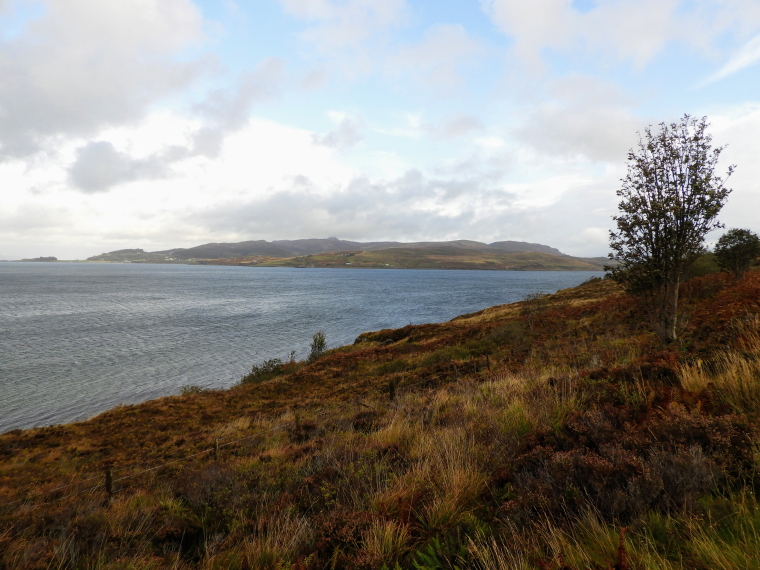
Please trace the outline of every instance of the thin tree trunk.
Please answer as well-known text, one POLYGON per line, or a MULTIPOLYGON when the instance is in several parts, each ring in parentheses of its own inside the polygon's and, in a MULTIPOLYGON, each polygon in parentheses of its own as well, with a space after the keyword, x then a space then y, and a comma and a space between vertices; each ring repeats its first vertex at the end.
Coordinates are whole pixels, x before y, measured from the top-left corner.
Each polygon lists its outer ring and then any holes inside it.
POLYGON ((680 278, 675 278, 666 285, 666 296, 664 304, 664 320, 663 325, 664 338, 668 341, 673 341, 677 340, 677 326, 678 310, 679 292, 680 278))

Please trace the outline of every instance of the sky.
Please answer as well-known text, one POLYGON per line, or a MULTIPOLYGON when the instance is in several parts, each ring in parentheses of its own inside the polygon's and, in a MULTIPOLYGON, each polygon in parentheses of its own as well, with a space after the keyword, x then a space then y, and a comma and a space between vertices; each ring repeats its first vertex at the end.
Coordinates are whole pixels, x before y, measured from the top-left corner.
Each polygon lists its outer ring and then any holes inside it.
POLYGON ((574 256, 605 255, 628 153, 646 126, 678 120, 684 113, 708 118, 714 146, 726 146, 719 170, 737 165, 727 185, 734 189, 719 218, 729 227, 760 228, 760 0, 239 0, 0 0, 0 259, 46 256, 75 260, 113 250, 138 247, 150 251, 215 242, 330 237, 362 241, 517 240, 548 244, 574 256))

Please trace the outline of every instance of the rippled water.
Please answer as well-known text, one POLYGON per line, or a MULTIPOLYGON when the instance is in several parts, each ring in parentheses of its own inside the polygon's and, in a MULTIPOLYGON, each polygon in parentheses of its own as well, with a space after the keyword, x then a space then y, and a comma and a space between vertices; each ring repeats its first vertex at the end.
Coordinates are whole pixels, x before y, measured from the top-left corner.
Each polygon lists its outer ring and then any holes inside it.
POLYGON ((229 387, 256 363, 273 356, 285 359, 292 349, 304 358, 313 332, 325 330, 329 347, 351 343, 360 332, 402 326, 410 323, 439 322, 493 305, 516 301, 537 290, 549 292, 576 285, 598 272, 529 272, 260 268, 123 264, 49 263, 0 263, 0 431, 67 422, 86 418, 122 403, 134 403, 178 392, 182 385, 193 384, 205 387, 229 387))

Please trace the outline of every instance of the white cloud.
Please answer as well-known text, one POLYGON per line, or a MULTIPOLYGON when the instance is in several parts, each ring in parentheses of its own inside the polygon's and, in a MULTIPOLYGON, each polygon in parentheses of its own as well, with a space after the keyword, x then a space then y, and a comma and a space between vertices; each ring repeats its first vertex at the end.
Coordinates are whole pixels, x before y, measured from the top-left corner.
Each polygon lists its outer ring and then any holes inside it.
POLYGON ((748 228, 760 233, 760 218, 757 213, 760 212, 760 164, 757 159, 760 154, 760 140, 757 135, 760 130, 760 104, 756 103, 751 105, 741 106, 708 116, 711 123, 710 131, 714 137, 714 145, 727 145, 721 156, 721 171, 724 172, 729 164, 735 164, 737 168, 733 176, 729 179, 727 184, 733 191, 720 215, 720 219, 729 227, 748 228))
POLYGON ((204 41, 202 16, 190 0, 135 0, 119 2, 106 2, 95 0, 43 0, 44 10, 41 16, 27 23, 22 34, 0 43, 0 143, 0 155, 21 156, 36 152, 47 137, 59 135, 89 135, 106 126, 139 120, 157 99, 186 86, 205 68, 202 60, 182 62, 174 58, 186 48, 204 41))
POLYGON ((428 30, 420 42, 405 46, 387 61, 387 72, 393 75, 408 75, 416 79, 420 79, 438 88, 449 89, 461 85, 463 81, 459 71, 464 64, 472 62, 472 58, 482 52, 483 48, 479 42, 472 39, 462 25, 440 24, 428 30))
POLYGON ((363 140, 363 136, 364 122, 359 118, 354 119, 344 116, 338 119, 336 128, 324 135, 314 134, 312 138, 315 144, 334 149, 341 149, 351 147, 357 144, 363 140))
POLYGON ((640 68, 646 65, 670 42, 680 42, 704 52, 711 52, 726 31, 732 31, 741 37, 760 29, 760 4, 752 1, 736 0, 693 2, 686 0, 598 0, 590 10, 580 12, 567 0, 481 0, 481 6, 502 31, 514 39, 514 49, 520 59, 532 66, 540 66, 544 49, 554 49, 566 56, 578 53, 592 53, 598 55, 603 63, 632 62, 640 68))
POLYGON ((760 61, 760 35, 753 38, 732 55, 726 63, 714 74, 703 83, 705 84, 712 83, 753 65, 760 61))
POLYGON ((388 29, 399 26, 406 22, 409 11, 406 0, 279 0, 289 13, 311 24, 300 35, 301 40, 310 45, 313 53, 328 60, 332 67, 340 68, 348 76, 353 77, 367 72, 373 66, 371 52, 378 51, 377 41, 388 29))

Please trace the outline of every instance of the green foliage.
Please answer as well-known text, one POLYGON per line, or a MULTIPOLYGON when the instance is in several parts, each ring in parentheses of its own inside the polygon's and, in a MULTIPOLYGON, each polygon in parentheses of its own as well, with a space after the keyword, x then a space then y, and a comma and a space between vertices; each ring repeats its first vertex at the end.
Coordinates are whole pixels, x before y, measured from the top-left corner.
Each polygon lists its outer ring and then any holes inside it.
MULTIPOLYGON (((616 195, 622 197, 619 206, 620 214, 613 217, 617 224, 617 231, 610 232, 611 257, 619 265, 607 268, 615 279, 626 287, 630 293, 641 295, 650 309, 660 335, 666 340, 675 340, 678 315, 678 287, 683 274, 703 252, 703 240, 707 233, 722 226, 717 217, 731 190, 725 187, 723 179, 714 173, 723 147, 712 148, 706 118, 698 119, 685 115, 679 122, 668 125, 661 122, 659 132, 655 133, 648 126, 638 144, 638 150, 630 150, 628 157, 628 173, 616 195)), ((734 171, 730 166, 726 178, 734 171)))
POLYGON ((201 387, 196 385, 185 385, 180 388, 180 395, 185 396, 193 394, 201 393, 205 390, 201 387))
POLYGON ((715 256, 717 263, 722 270, 733 273, 736 280, 743 280, 752 263, 760 254, 760 237, 752 231, 745 229, 731 229, 718 240, 715 250, 715 256))
POLYGON ((259 383, 273 378, 283 373, 284 363, 279 358, 274 358, 265 361, 258 365, 253 365, 251 372, 241 378, 240 383, 241 385, 254 383, 259 383))
POLYGON ((460 345, 448 346, 441 348, 426 356, 422 361, 422 366, 425 367, 433 366, 440 363, 447 363, 456 360, 469 360, 471 356, 470 350, 460 345))
POLYGON ((404 372, 411 369, 412 365, 407 361, 403 359, 396 359, 385 363, 381 365, 376 369, 376 374, 381 375, 390 374, 404 372))
POLYGON ((312 340, 310 344, 310 353, 308 359, 309 362, 313 362, 322 356, 326 349, 326 336, 323 331, 319 331, 313 335, 312 340))
POLYGON ((696 258, 690 267, 686 269, 683 275, 683 279, 689 279, 719 272, 720 271, 720 267, 717 262, 715 254, 708 252, 704 252, 696 258))
POLYGON ((544 312, 549 305, 549 294, 539 291, 526 295, 523 299, 522 313, 525 317, 530 329, 532 331, 535 323, 542 312, 544 312))
POLYGON ((480 338, 476 339, 472 339, 464 344, 464 348, 473 356, 483 356, 493 354, 497 347, 496 343, 489 338, 480 338))
POLYGON ((438 538, 433 538, 426 548, 417 551, 414 556, 413 563, 415 570, 460 570, 460 566, 451 563, 447 558, 466 555, 466 549, 463 544, 456 547, 447 541, 442 543, 438 538), (456 550, 452 554, 448 554, 448 550, 456 550))

